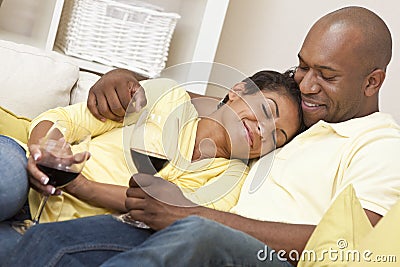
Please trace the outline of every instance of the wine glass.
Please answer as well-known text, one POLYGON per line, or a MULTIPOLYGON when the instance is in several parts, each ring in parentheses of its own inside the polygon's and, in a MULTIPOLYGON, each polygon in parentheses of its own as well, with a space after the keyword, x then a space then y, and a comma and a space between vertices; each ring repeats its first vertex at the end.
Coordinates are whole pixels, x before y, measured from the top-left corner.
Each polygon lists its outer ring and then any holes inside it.
MULTIPOLYGON (((40 171, 44 173, 49 179, 48 184, 58 188, 64 187, 78 176, 82 170, 89 155, 88 150, 91 137, 90 131, 83 127, 68 121, 57 120, 47 132, 45 136, 39 140, 39 148, 42 155, 36 161, 36 165, 40 171)), ((35 224, 39 224, 40 218, 49 196, 43 194, 41 200, 38 210, 34 218, 30 223, 24 222, 26 229, 35 224)))
MULTIPOLYGON (((178 145, 179 129, 178 119, 172 116, 169 116, 164 125, 162 116, 153 113, 149 113, 148 109, 144 109, 134 126, 129 138, 129 145, 130 155, 138 173, 144 173, 152 175, 157 173, 169 163, 176 154, 178 145), (168 128, 168 142, 165 141, 164 128, 168 128), (159 141, 156 145, 152 145, 153 142, 146 142, 146 140, 161 140, 161 144, 159 141), (160 128, 161 124, 165 127, 160 128)), ((117 217, 118 220, 136 227, 146 229, 151 228, 144 223, 133 219, 128 212, 117 217)))

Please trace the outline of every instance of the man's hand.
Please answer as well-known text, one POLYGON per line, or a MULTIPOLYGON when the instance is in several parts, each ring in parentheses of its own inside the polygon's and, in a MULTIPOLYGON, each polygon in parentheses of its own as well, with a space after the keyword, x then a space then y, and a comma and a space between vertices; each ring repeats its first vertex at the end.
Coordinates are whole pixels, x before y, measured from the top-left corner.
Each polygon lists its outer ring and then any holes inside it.
POLYGON ((196 204, 185 198, 181 191, 176 185, 161 178, 145 174, 135 174, 130 180, 130 188, 128 188, 126 193, 127 197, 125 204, 126 208, 129 212, 132 218, 143 222, 155 230, 163 229, 177 220, 181 219, 193 214, 196 204))
POLYGON ((138 112, 147 102, 143 88, 139 85, 138 78, 140 80, 144 78, 136 76, 134 72, 124 69, 114 69, 103 75, 90 89, 88 98, 87 105, 92 114, 98 119, 103 121, 106 119, 110 119, 116 121, 122 121, 126 110, 132 98, 134 99, 136 112, 138 112))

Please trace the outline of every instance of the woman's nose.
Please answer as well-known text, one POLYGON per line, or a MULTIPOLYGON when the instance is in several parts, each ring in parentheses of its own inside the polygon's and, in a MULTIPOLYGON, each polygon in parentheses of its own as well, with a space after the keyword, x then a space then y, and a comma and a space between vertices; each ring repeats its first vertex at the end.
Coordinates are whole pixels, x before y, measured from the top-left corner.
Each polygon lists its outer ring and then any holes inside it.
POLYGON ((268 132, 271 133, 275 128, 275 118, 266 118, 266 119, 259 121, 257 129, 258 129, 258 133, 262 141, 268 138, 268 132))

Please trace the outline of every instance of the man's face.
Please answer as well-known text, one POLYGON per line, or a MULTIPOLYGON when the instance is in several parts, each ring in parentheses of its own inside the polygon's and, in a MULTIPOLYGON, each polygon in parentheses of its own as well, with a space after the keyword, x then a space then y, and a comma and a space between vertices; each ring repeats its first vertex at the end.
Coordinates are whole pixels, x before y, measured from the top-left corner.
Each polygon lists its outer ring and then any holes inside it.
POLYGON ((256 158, 266 154, 274 149, 282 146, 295 135, 300 125, 298 113, 298 107, 294 100, 291 99, 287 96, 277 92, 257 91, 259 92, 249 95, 242 95, 229 103, 224 111, 222 124, 228 133, 232 145, 231 152, 232 156, 236 158, 256 158))
POLYGON ((363 69, 359 59, 356 56, 357 41, 359 40, 356 32, 336 28, 323 31, 317 27, 312 29, 307 36, 301 49, 298 55, 299 59, 299 65, 295 74, 295 80, 299 85, 302 96, 302 105, 304 121, 305 125, 309 127, 320 120, 324 120, 328 122, 341 122, 359 116, 363 109, 365 78, 367 74, 363 69))

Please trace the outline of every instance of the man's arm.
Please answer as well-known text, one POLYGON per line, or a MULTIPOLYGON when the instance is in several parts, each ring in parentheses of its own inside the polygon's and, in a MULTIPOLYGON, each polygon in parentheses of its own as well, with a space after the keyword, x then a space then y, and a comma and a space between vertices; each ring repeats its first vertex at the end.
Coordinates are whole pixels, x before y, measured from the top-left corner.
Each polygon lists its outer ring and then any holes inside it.
POLYGON ((260 221, 247 218, 234 214, 215 210, 197 205, 187 200, 177 186, 160 178, 144 174, 135 174, 130 181, 130 187, 127 191, 127 197, 125 205, 133 218, 144 222, 152 228, 156 230, 161 230, 176 221, 191 215, 198 215, 218 222, 246 233, 263 242, 276 251, 281 250, 289 251, 296 250, 300 253, 304 248, 307 241, 315 228, 313 225, 287 224, 281 223, 260 221))
POLYGON ((226 212, 222 212, 215 210, 199 206, 188 212, 188 215, 198 215, 213 220, 230 227, 239 230, 248 234, 268 245, 271 248, 277 251, 282 250, 286 251, 288 253, 293 250, 295 250, 301 253, 315 228, 315 225, 294 224, 290 224, 274 222, 262 221, 251 219, 238 215, 226 212))
MULTIPOLYGON (((146 105, 146 99, 144 95, 136 95, 141 87, 140 86, 139 81, 145 80, 146 78, 126 69, 115 69, 103 75, 90 89, 88 97, 87 105, 91 113, 98 119, 103 121, 107 119, 121 122, 124 118, 125 112, 133 96, 136 102, 136 106, 142 107, 146 105)), ((207 115, 210 113, 210 109, 215 110, 220 99, 213 97, 205 97, 204 95, 188 92, 192 100, 204 98, 206 100, 200 101, 192 101, 200 115, 207 115)))
MULTIPOLYGON (((191 215, 195 215, 207 218, 246 233, 266 244, 276 251, 283 250, 287 253, 294 250, 301 253, 314 230, 316 226, 312 225, 298 224, 291 224, 275 222, 261 221, 248 218, 232 213, 215 210, 197 205, 185 198, 181 191, 176 185, 157 177, 144 174, 135 174, 130 181, 130 187, 127 191, 127 198, 125 202, 125 206, 133 218, 137 220, 142 221, 155 230, 161 230, 176 221, 191 215)), ((368 210, 365 210, 372 224, 375 225, 381 216, 368 210)))

